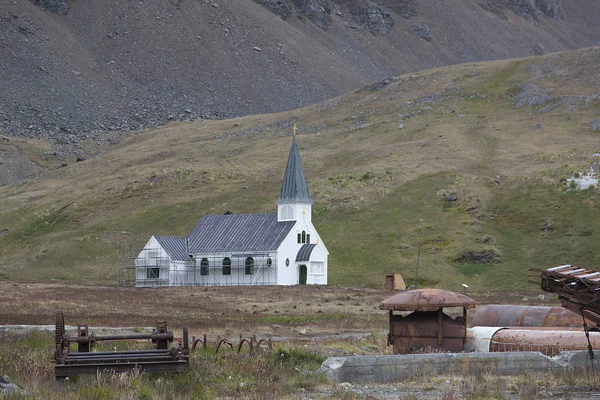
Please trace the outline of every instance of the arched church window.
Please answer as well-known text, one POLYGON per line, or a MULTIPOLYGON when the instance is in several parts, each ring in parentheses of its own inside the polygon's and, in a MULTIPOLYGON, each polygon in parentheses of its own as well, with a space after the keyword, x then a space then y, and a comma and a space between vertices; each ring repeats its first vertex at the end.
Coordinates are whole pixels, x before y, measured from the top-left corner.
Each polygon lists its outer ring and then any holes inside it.
POLYGON ((310 234, 306 234, 306 243, 309 244, 310 244, 310 234))
POLYGON ((223 259, 222 268, 222 275, 231 275, 231 259, 227 257, 223 259))
POLYGON ((272 265, 272 260, 273 259, 269 258, 267 260, 267 267, 271 267, 272 265))
POLYGON ((245 263, 245 274, 248 275, 253 275, 254 273, 254 259, 251 257, 247 257, 245 263))
POLYGON ((201 275, 209 275, 209 262, 207 258, 203 258, 201 259, 200 268, 201 266, 200 271, 201 275))
POLYGON ((297 243, 302 243, 301 233, 298 233, 297 236, 297 243))
POLYGON ((303 244, 306 243, 306 232, 304 231, 302 231, 302 242, 303 244))

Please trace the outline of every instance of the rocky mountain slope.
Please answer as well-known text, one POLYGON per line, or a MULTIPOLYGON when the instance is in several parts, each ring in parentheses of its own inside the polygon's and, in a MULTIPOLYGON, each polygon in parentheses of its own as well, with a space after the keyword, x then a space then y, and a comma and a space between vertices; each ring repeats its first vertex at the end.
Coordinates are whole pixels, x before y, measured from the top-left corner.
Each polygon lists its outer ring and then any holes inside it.
POLYGON ((83 152, 78 144, 81 140, 106 141, 106 131, 129 131, 163 124, 171 120, 214 119, 287 110, 314 103, 388 77, 432 67, 480 60, 503 59, 596 45, 600 36, 600 2, 589 0, 172 0, 165 1, 50 0, 0 0, 0 134, 19 137, 51 139, 55 146, 83 152))

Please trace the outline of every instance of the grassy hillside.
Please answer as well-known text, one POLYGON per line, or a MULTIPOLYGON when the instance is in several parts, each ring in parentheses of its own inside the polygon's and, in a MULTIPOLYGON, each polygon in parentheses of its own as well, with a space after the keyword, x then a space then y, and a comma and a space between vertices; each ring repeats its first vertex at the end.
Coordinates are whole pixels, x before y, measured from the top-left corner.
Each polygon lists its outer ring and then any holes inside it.
MULTIPOLYGON (((9 229, 0 239, 0 276, 7 279, 50 279, 115 282, 117 271, 117 247, 129 241, 145 240, 152 234, 185 235, 203 214, 273 212, 288 154, 293 123, 298 124, 298 141, 311 194, 315 202, 313 220, 330 251, 330 284, 381 287, 385 273, 398 272, 413 281, 420 242, 419 283, 456 290, 464 283, 474 290, 526 290, 528 267, 544 268, 560 263, 573 263, 592 268, 599 265, 600 256, 595 247, 599 236, 598 189, 569 190, 567 179, 599 163, 600 133, 590 128, 600 116, 598 70, 600 50, 591 49, 525 59, 461 65, 411 74, 331 100, 291 112, 246 117, 233 120, 178 123, 132 135, 96 158, 57 168, 38 180, 0 188, 0 230, 9 229), (484 263, 463 255, 470 253, 498 263, 484 263)), ((31 144, 10 141, 34 154, 31 144)))

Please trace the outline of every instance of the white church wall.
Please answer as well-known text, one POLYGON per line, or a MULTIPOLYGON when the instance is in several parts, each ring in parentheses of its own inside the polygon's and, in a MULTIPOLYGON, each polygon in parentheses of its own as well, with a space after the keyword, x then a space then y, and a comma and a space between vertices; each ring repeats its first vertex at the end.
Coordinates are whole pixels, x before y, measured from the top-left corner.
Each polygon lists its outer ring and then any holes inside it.
POLYGON ((296 230, 292 229, 285 239, 282 242, 278 250, 277 265, 277 285, 294 285, 298 284, 298 277, 295 265, 295 257, 300 247, 297 243, 296 238, 296 230))
POLYGON ((327 285, 327 253, 325 248, 320 241, 313 249, 311 253, 310 260, 308 268, 307 284, 323 285, 327 285))
POLYGON ((213 253, 209 254, 199 254, 195 255, 196 265, 192 268, 193 272, 194 282, 190 285, 215 286, 248 285, 273 285, 277 283, 276 253, 262 255, 250 254, 247 256, 240 254, 233 255, 226 253, 213 253), (246 274, 246 257, 252 257, 254 264, 253 273, 246 274), (224 274, 223 265, 224 258, 228 258, 230 263, 229 274, 224 274), (203 276, 202 272, 203 260, 208 267, 203 276))
POLYGON ((133 262, 136 266, 136 287, 152 287, 169 285, 171 281, 170 278, 170 270, 173 265, 169 256, 153 235, 133 262))

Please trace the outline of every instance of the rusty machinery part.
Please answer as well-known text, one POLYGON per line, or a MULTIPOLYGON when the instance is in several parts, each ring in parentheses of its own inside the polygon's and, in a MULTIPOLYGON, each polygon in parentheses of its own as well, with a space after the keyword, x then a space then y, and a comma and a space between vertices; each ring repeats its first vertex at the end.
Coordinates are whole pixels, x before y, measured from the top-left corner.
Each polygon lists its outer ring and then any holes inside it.
POLYGON ((600 325, 600 272, 583 268, 569 264, 565 264, 543 270, 530 269, 530 271, 535 271, 541 273, 541 289, 546 292, 557 294, 562 303, 563 307, 581 316, 582 325, 586 320, 590 321, 597 326, 600 325))
POLYGON ((178 372, 187 369, 189 356, 189 340, 187 327, 183 327, 183 346, 179 344, 168 349, 168 344, 173 341, 173 333, 167 330, 166 321, 157 321, 157 328, 150 334, 102 335, 94 335, 85 324, 78 325, 76 337, 67 337, 64 326, 64 317, 62 313, 57 313, 55 337, 56 346, 55 357, 55 375, 57 380, 61 380, 68 376, 91 373, 103 371, 125 372, 135 369, 151 372, 178 372), (92 348, 97 341, 126 340, 131 340, 150 339, 157 347, 153 350, 134 350, 103 352, 91 352, 92 348), (78 343, 79 352, 69 352, 70 343, 78 343))
POLYGON ((65 345, 68 351, 68 339, 65 344, 65 332, 64 316, 62 312, 57 312, 55 318, 55 359, 61 358, 65 349, 65 345))
POLYGON ((502 327, 582 327, 582 322, 581 315, 578 315, 562 307, 514 305, 507 305, 490 304, 486 305, 477 306, 471 317, 470 325, 474 327, 479 326, 502 327))
POLYGON ((219 350, 222 345, 225 346, 229 346, 229 347, 233 352, 233 344, 227 339, 222 339, 220 340, 219 340, 215 350, 215 351, 217 354, 219 350))
MULTIPOLYGON (((229 339, 217 337, 215 349, 215 353, 218 353, 221 347, 228 346, 232 352, 235 348, 238 353, 241 352, 244 346, 244 342, 248 346, 249 352, 260 349, 264 345, 268 351, 272 351, 272 343, 271 339, 257 339, 255 335, 251 337, 243 337, 240 335, 238 343, 236 347, 229 339)), ((208 343, 206 334, 205 336, 204 334, 202 339, 197 339, 193 335, 192 340, 191 351, 195 351, 195 350, 199 343, 202 344, 203 349, 208 349, 207 343, 208 343)))

